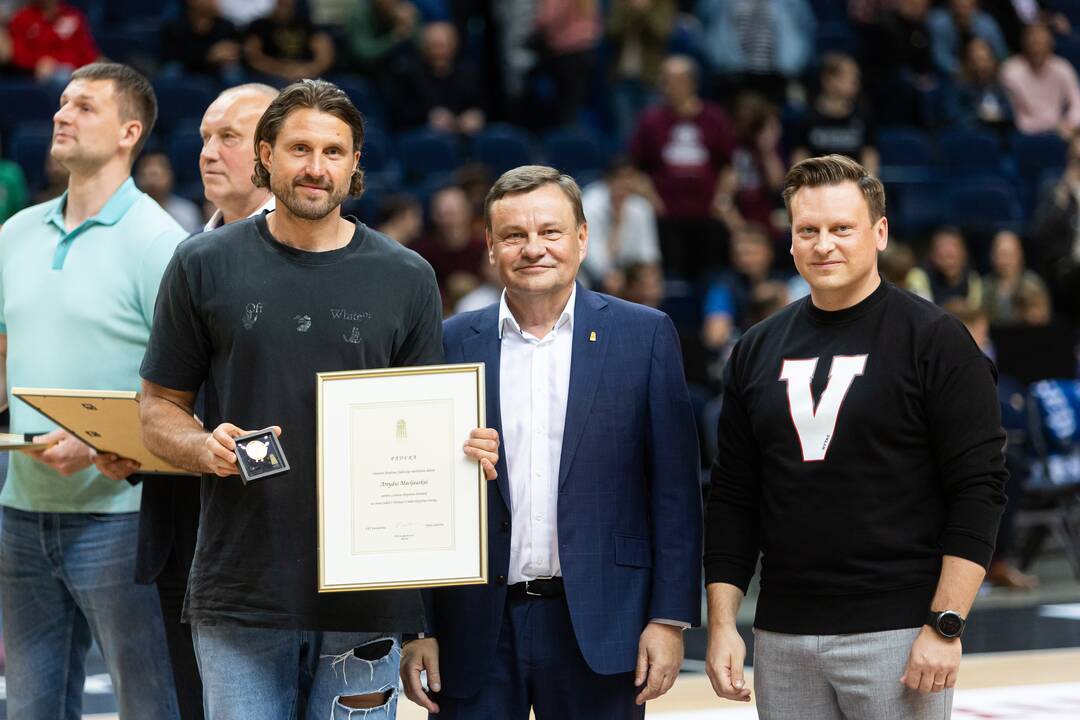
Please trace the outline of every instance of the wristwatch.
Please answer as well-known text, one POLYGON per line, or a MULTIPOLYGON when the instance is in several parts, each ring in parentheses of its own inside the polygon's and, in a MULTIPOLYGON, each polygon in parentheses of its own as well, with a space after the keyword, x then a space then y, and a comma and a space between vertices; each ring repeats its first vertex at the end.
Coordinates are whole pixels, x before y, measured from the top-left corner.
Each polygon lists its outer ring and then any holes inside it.
POLYGON ((960 638, 965 630, 967 620, 957 612, 952 610, 947 610, 940 612, 930 610, 924 623, 938 632, 938 634, 945 638, 949 639, 960 638))

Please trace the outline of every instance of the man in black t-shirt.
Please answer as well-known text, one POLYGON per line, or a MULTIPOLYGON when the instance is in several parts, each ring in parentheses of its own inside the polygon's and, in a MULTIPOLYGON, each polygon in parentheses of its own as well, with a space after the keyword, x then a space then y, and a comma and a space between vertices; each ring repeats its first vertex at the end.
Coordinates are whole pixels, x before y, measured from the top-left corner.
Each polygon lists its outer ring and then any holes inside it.
MULTIPOLYGON (((256 184, 271 188, 278 209, 189 239, 178 249, 163 278, 151 337, 142 367, 144 439, 151 450, 175 465, 202 474, 201 521, 185 606, 204 682, 204 705, 209 720, 291 718, 299 707, 307 717, 324 717, 367 707, 370 719, 394 716, 400 633, 423 630, 423 608, 417 591, 318 594, 316 590, 315 376, 318 372, 440 363, 442 359, 440 298, 431 268, 420 257, 386 237, 340 216, 340 202, 364 188, 359 159, 363 136, 363 119, 344 93, 330 83, 306 80, 287 87, 268 107, 255 130, 256 184), (290 471, 244 485, 237 475, 235 436, 270 425, 281 436, 290 471), (191 415, 196 391, 204 386, 206 431, 191 415)), ((476 430, 465 449, 493 477, 498 438, 494 431, 476 430)))
POLYGON ((245 34, 243 48, 246 61, 253 70, 266 76, 290 81, 307 77, 320 77, 334 65, 335 50, 332 38, 327 32, 315 28, 307 17, 298 11, 296 0, 277 0, 273 11, 269 16, 253 21, 245 34))
POLYGON ((736 612, 762 554, 761 589, 755 622, 755 683, 759 716, 766 720, 813 717, 817 720, 877 718, 927 719, 948 717, 961 657, 960 635, 990 560, 1004 500, 1004 440, 992 366, 959 321, 932 304, 881 280, 876 256, 888 243, 882 183, 848 157, 833 155, 805 160, 790 169, 783 194, 792 219, 792 255, 812 294, 750 329, 737 343, 725 369, 723 401, 708 509, 704 561, 709 607, 708 674, 718 695, 747 702, 751 694, 742 677, 745 647, 735 628, 736 612))
POLYGON ((860 101, 861 84, 859 67, 853 58, 845 54, 830 52, 823 57, 820 78, 820 92, 804 118, 792 157, 793 163, 812 156, 835 154, 845 155, 858 161, 872 174, 877 172, 879 157, 876 147, 876 125, 872 111, 860 101))

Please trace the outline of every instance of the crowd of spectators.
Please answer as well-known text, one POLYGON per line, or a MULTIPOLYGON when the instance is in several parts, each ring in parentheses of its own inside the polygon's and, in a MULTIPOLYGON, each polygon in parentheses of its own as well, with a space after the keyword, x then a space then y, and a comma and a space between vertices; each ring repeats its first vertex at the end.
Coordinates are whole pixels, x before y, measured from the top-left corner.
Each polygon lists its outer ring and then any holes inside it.
MULTIPOLYGON (((713 394, 728 350, 747 327, 807 292, 789 262, 787 220, 780 195, 785 170, 804 157, 828 153, 848 154, 882 177, 889 193, 891 238, 881 266, 888 279, 958 313, 984 317, 989 330, 1023 324, 1075 335, 1080 318, 1080 90, 1075 63, 1080 57, 1080 3, 1062 0, 223 0, 0 0, 0 90, 32 86, 55 94, 72 70, 101 56, 132 63, 152 76, 161 94, 181 81, 217 88, 249 80, 280 86, 298 77, 327 76, 347 89, 368 117, 367 196, 349 205, 359 217, 429 259, 439 279, 447 315, 495 300, 500 290, 487 262, 482 223, 482 198, 495 176, 528 160, 559 165, 581 181, 591 238, 582 278, 596 288, 666 309, 681 332, 688 376, 704 405, 713 394), (997 193, 981 205, 976 192, 989 185, 997 193)), ((136 169, 137 183, 192 231, 211 213, 192 179, 194 126, 167 115, 136 169)), ((48 122, 48 116, 15 118, 0 107, 0 221, 28 203, 61 193, 65 180, 44 157, 23 152, 23 122, 48 122)), ((206 106, 186 108, 196 118, 206 106)))

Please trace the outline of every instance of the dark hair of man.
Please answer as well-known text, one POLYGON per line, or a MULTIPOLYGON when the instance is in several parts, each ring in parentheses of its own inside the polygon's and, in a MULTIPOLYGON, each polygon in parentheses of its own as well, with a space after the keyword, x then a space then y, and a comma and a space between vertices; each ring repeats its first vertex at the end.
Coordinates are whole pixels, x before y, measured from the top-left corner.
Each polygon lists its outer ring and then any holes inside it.
POLYGON ((785 176, 784 186, 782 195, 789 214, 791 210, 791 199, 800 188, 807 187, 816 187, 838 185, 848 182, 855 183, 865 198, 869 211, 871 222, 875 223, 885 215, 886 204, 884 187, 879 179, 871 174, 858 162, 846 156, 835 154, 808 158, 794 165, 785 176))
POLYGON ((574 211, 577 228, 586 222, 582 204, 581 189, 573 178, 551 167, 535 165, 526 165, 509 170, 498 179, 487 194, 484 204, 484 216, 486 229, 491 230, 491 209, 494 203, 506 196, 527 193, 549 184, 556 184, 570 201, 574 211))
MULTIPOLYGON (((256 187, 270 188, 270 173, 262 163, 259 148, 263 140, 273 146, 287 116, 295 110, 310 109, 335 116, 350 127, 352 135, 352 153, 360 151, 363 145, 365 131, 363 117, 345 92, 332 83, 322 80, 304 79, 291 84, 282 90, 271 103, 258 122, 254 136, 255 166, 252 181, 256 187)), ((349 196, 360 196, 364 189, 364 173, 359 164, 350 181, 349 196)))
POLYGON ((142 126, 141 134, 133 149, 131 156, 133 162, 145 145, 156 122, 158 111, 156 96, 150 83, 144 75, 128 65, 102 62, 86 65, 76 70, 71 76, 72 80, 98 81, 103 80, 112 81, 120 119, 124 122, 138 120, 142 126))

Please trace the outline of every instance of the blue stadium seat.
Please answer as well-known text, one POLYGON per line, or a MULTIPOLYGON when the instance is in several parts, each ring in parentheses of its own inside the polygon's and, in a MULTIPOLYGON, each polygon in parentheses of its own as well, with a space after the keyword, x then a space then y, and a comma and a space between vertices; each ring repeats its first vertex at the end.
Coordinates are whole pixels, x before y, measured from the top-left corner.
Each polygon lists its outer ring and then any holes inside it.
POLYGON ((471 138, 470 147, 474 159, 489 167, 495 177, 517 166, 535 163, 535 154, 532 146, 533 140, 528 132, 512 125, 500 124, 492 124, 471 138))
POLYGON ((156 78, 153 83, 159 107, 158 123, 164 132, 182 124, 186 121, 199 121, 207 108, 217 95, 216 86, 207 79, 186 76, 173 78, 156 78))
POLYGON ((177 185, 182 185, 200 181, 199 162, 199 157, 202 147, 202 140, 198 130, 198 125, 189 121, 176 126, 177 127, 169 137, 165 147, 171 162, 177 185))
POLYGON ((101 3, 103 27, 120 28, 140 28, 148 30, 152 30, 158 27, 166 20, 176 15, 181 4, 166 0, 108 0, 101 3))
POLYGON ((25 122, 51 122, 53 116, 59 107, 59 95, 26 81, 9 81, 0 84, 0 129, 10 132, 18 125, 25 122))
POLYGON ((382 127, 386 127, 386 115, 382 100, 367 78, 351 75, 336 75, 326 78, 345 92, 363 115, 367 123, 382 127))
POLYGON ((1028 180, 1035 181, 1048 169, 1064 168, 1066 157, 1066 143, 1055 133, 1048 133, 1033 135, 1027 135, 1018 132, 1013 134, 1011 142, 1013 157, 1020 175, 1028 180))
POLYGON ((943 132, 938 137, 938 155, 942 170, 951 175, 992 175, 1001 172, 1002 149, 998 136, 991 132, 982 130, 955 129, 943 132))
POLYGON ((603 141, 596 135, 581 129, 568 128, 551 131, 543 137, 543 153, 547 163, 565 173, 569 174, 580 181, 580 175, 603 172, 609 159, 609 153, 603 141))
POLYGON ((136 29, 105 29, 94 37, 103 55, 111 60, 132 65, 138 68, 152 67, 156 65, 161 52, 160 44, 156 34, 148 31, 136 29))
POLYGON ((437 173, 451 173, 459 166, 459 153, 456 141, 452 136, 423 129, 405 132, 398 137, 396 144, 397 156, 401 166, 405 182, 411 185, 419 185, 427 176, 437 173))
POLYGON ((392 143, 389 136, 377 128, 369 126, 365 129, 365 138, 361 153, 361 166, 369 178, 378 178, 382 181, 393 183, 398 179, 399 173, 394 156, 392 143))
POLYGON ((877 138, 877 148, 881 157, 881 179, 886 182, 918 182, 930 180, 935 163, 935 150, 928 133, 917 128, 902 126, 894 126, 880 128, 877 138))
POLYGON ((45 182, 45 164, 51 144, 52 130, 52 123, 44 121, 22 123, 13 130, 7 143, 7 155, 21 167, 31 192, 43 186, 45 182))
POLYGON ((992 232, 1005 227, 1018 229, 1023 219, 1022 209, 1015 188, 1006 180, 1000 177, 990 176, 952 184, 949 195, 951 209, 950 221, 965 230, 977 233, 992 232))
POLYGON ((939 181, 925 181, 919 182, 886 184, 894 200, 895 208, 890 208, 888 212, 892 228, 898 235, 907 236, 920 234, 949 221, 950 206, 944 184, 939 181))
POLYGON ((819 25, 817 33, 817 40, 816 47, 819 54, 830 51, 839 52, 854 56, 858 54, 860 45, 858 37, 845 17, 843 20, 830 20, 819 25))

